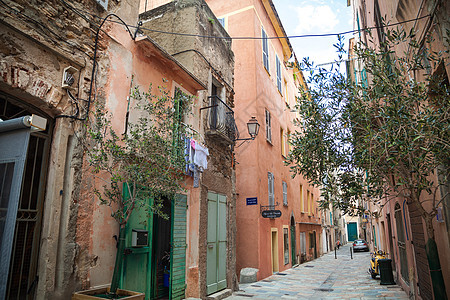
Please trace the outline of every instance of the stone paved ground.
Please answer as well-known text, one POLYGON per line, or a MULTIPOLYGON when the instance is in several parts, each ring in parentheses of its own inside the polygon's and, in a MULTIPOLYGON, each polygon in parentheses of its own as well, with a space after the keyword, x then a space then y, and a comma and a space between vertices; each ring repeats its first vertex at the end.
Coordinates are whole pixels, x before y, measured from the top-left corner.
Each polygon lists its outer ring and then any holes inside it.
POLYGON ((240 290, 236 292, 231 296, 225 299, 247 300, 252 299, 276 299, 280 298, 285 299, 408 299, 407 295, 398 285, 380 285, 380 278, 372 279, 368 272, 370 256, 369 252, 358 252, 353 254, 353 259, 350 259, 350 244, 347 244, 337 251, 337 260, 334 256, 334 252, 329 253, 313 261, 302 264, 300 266, 281 272, 281 274, 273 275, 263 280, 249 284, 240 284, 240 290))

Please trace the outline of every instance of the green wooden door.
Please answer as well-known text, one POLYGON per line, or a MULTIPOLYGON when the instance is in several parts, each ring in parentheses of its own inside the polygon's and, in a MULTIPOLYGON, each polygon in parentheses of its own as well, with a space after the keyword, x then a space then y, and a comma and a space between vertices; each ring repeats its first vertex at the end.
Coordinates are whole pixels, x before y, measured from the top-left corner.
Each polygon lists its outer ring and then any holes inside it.
POLYGON ((227 233, 226 220, 227 213, 226 206, 226 196, 210 192, 208 194, 208 217, 207 240, 207 294, 211 294, 215 292, 223 289, 227 287, 226 278, 226 248, 227 238, 226 231, 227 233))
POLYGON ((186 195, 177 195, 173 201, 172 210, 172 216, 171 237, 172 235, 171 244, 171 252, 170 285, 170 299, 183 299, 185 295, 185 289, 186 285, 185 281, 186 253, 186 221, 187 199, 186 195))
POLYGON ((355 222, 351 222, 347 224, 348 241, 350 242, 354 241, 358 238, 357 231, 357 223, 355 222))
POLYGON ((295 248, 296 244, 295 235, 295 226, 291 226, 290 231, 291 229, 291 263, 293 267, 296 263, 296 252, 295 248))
MULTIPOLYGON (((126 225, 126 238, 124 262, 123 268, 122 270, 121 287, 125 289, 145 293, 147 300, 151 298, 152 266, 152 240, 153 214, 149 214, 146 210, 136 207, 133 211, 126 225), (148 230, 148 246, 144 247, 132 247, 132 229, 148 230)), ((127 198, 129 194, 127 189, 124 185, 124 197, 127 198)), ((151 200, 150 199, 148 205, 152 205, 151 200)))

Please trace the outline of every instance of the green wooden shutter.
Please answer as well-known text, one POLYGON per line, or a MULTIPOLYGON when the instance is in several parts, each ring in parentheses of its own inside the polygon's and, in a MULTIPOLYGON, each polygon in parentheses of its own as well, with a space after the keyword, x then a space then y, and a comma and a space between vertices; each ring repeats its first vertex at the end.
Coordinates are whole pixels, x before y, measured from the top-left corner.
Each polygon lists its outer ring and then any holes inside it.
POLYGON ((217 223, 217 209, 218 195, 210 192, 208 194, 208 214, 207 237, 207 294, 211 294, 218 290, 217 287, 217 223))
POLYGON ((217 279, 218 286, 218 290, 226 288, 226 260, 227 254, 226 256, 227 236, 227 224, 226 219, 227 215, 226 204, 226 196, 218 194, 218 199, 218 242, 217 240, 218 246, 218 281, 217 279))
POLYGON ((296 249, 295 230, 295 226, 291 226, 290 231, 291 229, 291 263, 293 267, 296 263, 296 249))
MULTIPOLYGON (((151 257, 153 242, 153 214, 148 214, 146 210, 140 207, 136 207, 131 214, 125 228, 126 232, 126 242, 125 246, 129 253, 130 254, 124 256, 124 262, 122 270, 121 282, 120 286, 125 289, 145 293, 147 299, 151 299, 151 285, 152 263, 152 255, 151 257), (148 247, 131 247, 132 241, 132 229, 140 229, 148 231, 148 247)), ((129 199, 129 191, 125 183, 123 186, 123 195, 124 199, 129 199)), ((150 198, 147 203, 150 207, 154 202, 150 198)))
POLYGON ((186 256, 186 221, 187 199, 187 195, 177 195, 172 206, 172 225, 171 227, 172 235, 170 282, 171 282, 170 289, 170 299, 183 299, 185 295, 185 278, 186 256))
POLYGON ((226 266, 227 228, 227 224, 226 219, 227 215, 226 204, 226 196, 210 192, 208 194, 208 216, 207 239, 207 294, 211 294, 222 289, 226 288, 227 284, 226 279, 226 266))

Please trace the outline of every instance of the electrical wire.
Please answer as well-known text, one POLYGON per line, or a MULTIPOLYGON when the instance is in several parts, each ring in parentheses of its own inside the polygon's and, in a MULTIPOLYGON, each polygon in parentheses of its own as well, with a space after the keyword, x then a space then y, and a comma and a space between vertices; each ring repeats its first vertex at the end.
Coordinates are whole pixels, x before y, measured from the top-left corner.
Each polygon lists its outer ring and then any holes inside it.
POLYGON ((81 119, 78 115, 59 115, 54 118, 69 118, 82 121, 86 120, 89 114, 91 104, 93 99, 93 95, 92 91, 94 90, 94 98, 96 93, 96 83, 97 61, 96 63, 97 57, 99 35, 101 28, 107 20, 111 17, 116 17, 121 23, 121 24, 125 26, 132 40, 135 40, 135 36, 131 32, 128 25, 118 16, 113 13, 111 13, 104 17, 102 21, 98 27, 95 38, 93 64, 92 68, 90 85, 87 102, 85 114, 81 119))
MULTIPOLYGON (((248 36, 236 37, 231 37, 203 35, 185 33, 181 33, 158 30, 147 28, 142 26, 138 26, 127 24, 128 27, 141 30, 164 34, 191 37, 211 38, 215 39, 236 40, 251 40, 274 39, 290 39, 303 38, 320 37, 339 36, 349 34, 357 33, 374 29, 376 29, 395 26, 411 22, 415 22, 422 19, 430 17, 430 15, 426 15, 421 17, 416 17, 416 18, 394 23, 389 24, 385 24, 381 26, 375 26, 359 29, 345 31, 336 33, 314 34, 282 36, 273 36, 264 38, 260 37, 252 37, 248 36)), ((90 15, 95 18, 102 18, 88 11, 77 9, 79 11, 90 15)), ((109 22, 120 23, 119 21, 109 20, 109 22)))

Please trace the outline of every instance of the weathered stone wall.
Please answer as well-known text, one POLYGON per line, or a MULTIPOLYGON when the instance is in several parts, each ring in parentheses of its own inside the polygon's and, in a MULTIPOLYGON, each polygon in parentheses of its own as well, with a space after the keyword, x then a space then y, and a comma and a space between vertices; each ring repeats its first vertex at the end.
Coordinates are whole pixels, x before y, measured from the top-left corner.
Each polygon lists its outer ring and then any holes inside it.
MULTIPOLYGON (((209 79, 209 73, 205 70, 211 70, 215 77, 230 91, 232 90, 234 75, 234 55, 231 49, 231 40, 228 34, 218 21, 206 3, 202 0, 182 0, 180 1, 173 1, 167 4, 146 12, 140 15, 140 19, 143 23, 143 33, 149 36, 153 39, 177 59, 190 71, 203 82, 207 83, 209 79), (194 35, 198 36, 185 36, 169 34, 162 32, 180 33, 194 35), (209 36, 221 37, 223 38, 208 38, 209 36), (146 30, 150 29, 155 31, 146 30)), ((229 100, 233 100, 233 93, 227 95, 229 100)))
MULTIPOLYGON (((90 236, 93 198, 82 194, 89 188, 90 182, 83 179, 83 149, 79 138, 85 134, 81 121, 55 117, 62 114, 71 115, 77 110, 66 92, 61 86, 63 69, 69 66, 77 68, 72 93, 78 99, 87 99, 90 85, 95 35, 100 19, 94 16, 104 17, 107 13, 93 0, 84 0, 67 2, 55 0, 10 1, 4 0, 0 6, 0 90, 15 96, 23 101, 36 107, 55 119, 49 160, 47 185, 45 191, 38 269, 39 279, 36 292, 37 299, 69 299, 73 291, 88 285, 88 271, 96 262, 97 258, 89 253, 90 236)), ((137 8, 125 3, 110 1, 109 9, 118 13, 127 22, 135 24, 137 19, 137 8)), ((104 71, 108 66, 108 59, 99 52, 97 63, 99 68, 96 81, 98 86, 106 81, 104 71)), ((105 33, 101 33, 99 41, 99 49, 104 49, 109 41, 105 33)), ((85 102, 81 100, 79 118, 85 117, 85 102)))

